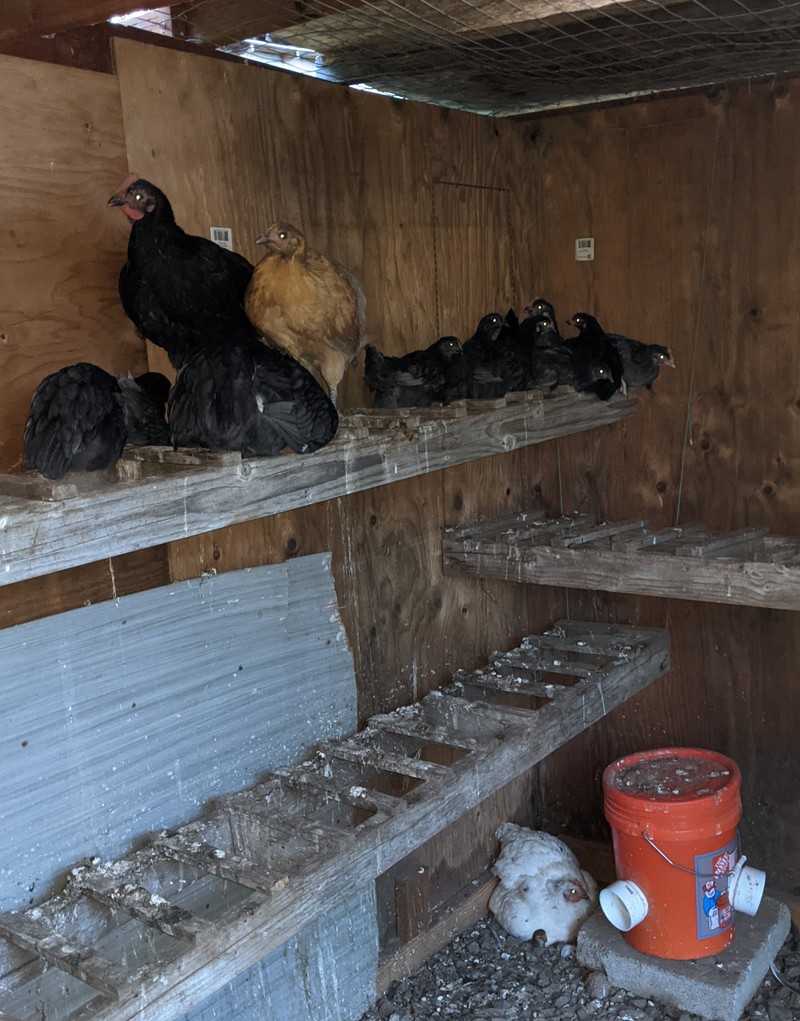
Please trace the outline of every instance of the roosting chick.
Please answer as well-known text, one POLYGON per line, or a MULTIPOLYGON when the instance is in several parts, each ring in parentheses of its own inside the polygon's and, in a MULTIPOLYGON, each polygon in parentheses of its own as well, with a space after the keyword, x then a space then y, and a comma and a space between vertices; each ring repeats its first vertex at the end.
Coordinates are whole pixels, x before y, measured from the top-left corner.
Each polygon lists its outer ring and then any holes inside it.
POLYGON ((374 406, 380 408, 409 407, 429 407, 436 403, 446 404, 466 396, 466 382, 463 349, 458 338, 449 336, 441 338, 425 349, 413 351, 403 356, 393 357, 385 355, 370 345, 365 347, 365 379, 367 386, 374 395, 374 406))
POLYGON ((508 389, 498 358, 498 351, 494 347, 506 323, 503 316, 495 312, 483 316, 479 322, 474 333, 463 345, 467 379, 468 396, 475 398, 498 398, 504 396, 508 389))
POLYGON ((209 239, 187 233, 177 225, 171 205, 165 194, 153 184, 132 174, 108 201, 109 205, 120 207, 131 223, 126 262, 120 273, 119 290, 123 308, 140 335, 166 350, 173 365, 179 369, 188 353, 200 344, 213 340, 224 343, 246 331, 256 335, 244 312, 244 296, 252 274, 252 266, 243 256, 220 247, 209 239))
POLYGON ((334 406, 312 375, 291 357, 252 338, 224 345, 214 344, 198 348, 188 357, 179 371, 169 399, 169 426, 174 447, 204 447, 217 451, 239 451, 244 455, 271 456, 288 447, 297 452, 312 452, 326 444, 335 436, 339 418, 334 406))
POLYGON ((119 457, 126 442, 140 444, 163 444, 169 441, 163 410, 129 375, 117 378, 95 365, 83 362, 59 370, 43 379, 34 391, 23 437, 23 467, 36 469, 48 479, 61 479, 69 471, 86 471, 103 470, 113 465, 119 457))
POLYGON ((593 392, 602 400, 609 400, 617 390, 621 389, 625 394, 627 387, 623 375, 623 364, 620 355, 596 319, 586 312, 574 313, 569 322, 578 328, 579 335, 566 341, 578 366, 582 366, 585 373, 595 376, 594 382, 579 388, 593 392))
POLYGON ((623 379, 629 388, 650 388, 657 377, 662 366, 675 367, 675 363, 668 348, 658 344, 646 344, 638 340, 614 333, 607 333, 606 335, 622 360, 623 379))
POLYGON ((579 928, 597 906, 597 886, 591 875, 581 869, 573 853, 562 841, 550 834, 521 827, 512 823, 505 823, 498 828, 496 835, 501 842, 501 853, 492 869, 500 881, 489 900, 489 907, 502 926, 514 937, 529 940, 541 929, 546 934, 545 945, 557 942, 574 942, 579 928))
POLYGON ((360 285, 351 274, 331 259, 307 246, 303 233, 288 223, 275 223, 256 242, 266 246, 266 254, 256 266, 245 299, 246 314, 265 338, 289 354, 316 376, 327 388, 334 403, 337 388, 348 366, 357 359, 364 342, 365 299, 360 285))

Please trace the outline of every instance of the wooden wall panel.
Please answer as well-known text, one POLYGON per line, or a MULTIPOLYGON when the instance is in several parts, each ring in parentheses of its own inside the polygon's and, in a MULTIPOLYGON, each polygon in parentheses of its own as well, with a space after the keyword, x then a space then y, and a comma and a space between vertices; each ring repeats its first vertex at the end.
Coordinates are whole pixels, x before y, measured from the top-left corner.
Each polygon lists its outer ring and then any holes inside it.
MULTIPOLYGON (((0 415, 0 470, 6 471, 21 463, 23 430, 33 388, 47 374, 76 361, 90 360, 114 373, 143 371, 146 367, 145 347, 128 326, 117 297, 117 276, 124 257, 127 231, 123 222, 106 209, 107 198, 127 173, 118 81, 110 76, 4 56, 0 58, 0 117, 3 127, 0 145, 0 358, 4 381, 0 415)), ((106 561, 30 583, 5 587, 0 598, 0 627, 168 581, 165 549, 160 549, 106 561)))
POLYGON ((144 347, 132 332, 127 333, 116 290, 120 262, 118 225, 105 215, 105 200, 124 175, 125 159, 118 83, 109 76, 46 65, 11 57, 0 57, 0 113, 3 125, 0 152, 0 354, 4 366, 5 394, 0 411, 0 469, 7 470, 21 459, 22 433, 32 391, 43 375, 79 360, 95 361, 111 372, 141 371, 144 366, 144 347))
MULTIPOLYGON (((787 94, 760 87, 715 101, 696 97, 553 118, 541 123, 540 144, 545 186, 544 243, 554 256, 548 281, 559 307, 582 293, 607 327, 670 346, 679 369, 662 372, 651 393, 643 393, 636 419, 601 432, 558 441, 565 505, 607 517, 644 516, 661 525, 698 520, 722 529, 764 524, 777 533, 798 534, 797 491, 800 480, 797 401, 800 360, 797 344, 800 263, 795 225, 800 90, 794 82, 787 94), (579 228, 597 237, 597 261, 579 266, 559 242, 564 223, 579 228)), ((588 835, 602 832, 600 775, 604 766, 621 753, 669 743, 715 748, 730 754, 744 770, 742 839, 747 853, 766 870, 777 888, 792 889, 800 880, 795 847, 800 820, 792 793, 800 780, 800 763, 791 751, 800 699, 793 677, 800 638, 800 617, 784 612, 573 592, 569 599, 571 615, 669 626, 674 664, 670 675, 549 760, 540 774, 541 815, 551 826, 579 826, 588 835)))

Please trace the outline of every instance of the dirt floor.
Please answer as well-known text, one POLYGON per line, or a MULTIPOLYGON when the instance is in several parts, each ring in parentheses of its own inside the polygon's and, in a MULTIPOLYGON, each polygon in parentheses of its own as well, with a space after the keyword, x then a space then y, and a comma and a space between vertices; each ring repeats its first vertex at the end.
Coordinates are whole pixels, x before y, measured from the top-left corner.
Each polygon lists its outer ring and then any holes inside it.
MULTIPOLYGON (((492 916, 486 916, 471 929, 455 937, 448 946, 427 961, 415 975, 397 982, 360 1021, 432 1021, 449 1018, 468 1021, 666 1021, 702 1021, 697 1016, 640 996, 632 996, 610 985, 605 973, 588 971, 576 962, 574 946, 559 943, 545 949, 507 935, 492 916)), ((781 984, 773 975, 768 973, 740 1021, 798 1021, 800 1017, 800 994, 781 984)), ((794 928, 774 963, 783 980, 800 989, 800 945, 794 928)))

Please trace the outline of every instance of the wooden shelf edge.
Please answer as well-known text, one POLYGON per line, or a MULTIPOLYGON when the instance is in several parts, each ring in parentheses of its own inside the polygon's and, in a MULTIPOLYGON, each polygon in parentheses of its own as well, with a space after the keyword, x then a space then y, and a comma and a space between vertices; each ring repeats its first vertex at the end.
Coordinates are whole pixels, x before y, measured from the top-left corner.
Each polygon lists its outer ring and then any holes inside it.
POLYGON ((386 417, 363 412, 342 415, 340 434, 332 443, 313 454, 244 460, 239 463, 187 465, 157 461, 138 463, 133 477, 125 481, 80 478, 71 492, 68 476, 50 500, 22 498, 14 476, 0 476, 0 586, 11 583, 331 499, 623 420, 635 413, 635 399, 619 394, 606 403, 590 395, 558 392, 551 395, 531 394, 524 399, 483 410, 467 407, 463 414, 443 416, 434 409, 416 409, 406 422, 400 409, 394 423, 387 425, 386 417))
POLYGON ((493 530, 491 521, 447 530, 443 539, 444 574, 473 576, 530 584, 789 610, 800 610, 800 537, 768 536, 766 528, 714 533, 700 525, 655 530, 641 520, 587 525, 580 516, 531 520, 529 515, 514 522, 504 519, 493 530))

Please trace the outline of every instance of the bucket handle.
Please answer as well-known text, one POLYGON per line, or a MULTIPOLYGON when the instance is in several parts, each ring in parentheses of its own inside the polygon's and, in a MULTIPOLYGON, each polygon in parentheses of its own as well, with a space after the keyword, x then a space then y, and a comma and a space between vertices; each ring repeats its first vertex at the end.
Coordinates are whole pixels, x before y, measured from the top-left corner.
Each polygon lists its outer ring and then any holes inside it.
POLYGON ((729 870, 723 873, 716 875, 698 872, 690 868, 681 865, 671 860, 664 851, 658 847, 651 836, 646 831, 642 831, 642 835, 644 839, 668 864, 677 869, 699 878, 708 879, 715 879, 731 875, 734 870, 729 870))

